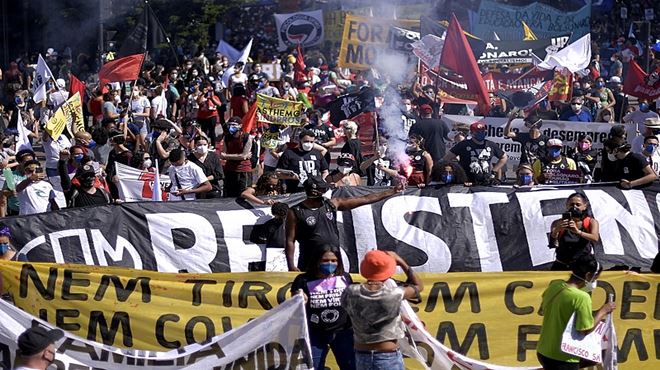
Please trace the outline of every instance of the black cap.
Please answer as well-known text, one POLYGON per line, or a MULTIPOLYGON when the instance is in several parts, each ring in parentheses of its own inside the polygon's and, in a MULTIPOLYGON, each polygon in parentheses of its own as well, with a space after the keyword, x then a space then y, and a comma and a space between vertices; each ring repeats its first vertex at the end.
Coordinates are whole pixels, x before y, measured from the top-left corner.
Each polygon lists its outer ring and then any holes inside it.
POLYGON ((313 190, 326 191, 328 188, 328 183, 320 176, 311 176, 305 181, 303 185, 306 191, 307 190, 313 190))
POLYGON ((626 130, 624 126, 620 125, 616 125, 610 128, 610 137, 622 137, 626 135, 626 130))
POLYGON ((19 151, 18 151, 15 156, 15 157, 17 161, 21 161, 23 156, 30 155, 34 158, 36 158, 35 152, 29 149, 24 149, 19 151))
POLYGON ((350 153, 341 153, 337 159, 337 165, 350 167, 354 167, 356 166, 356 162, 354 156, 350 153))
POLYGON ((32 356, 44 350, 51 344, 62 338, 64 334, 62 330, 56 329, 49 330, 42 327, 36 327, 28 329, 19 336, 17 341, 19 353, 23 356, 32 356))
POLYGON ((93 166, 89 164, 86 164, 82 166, 76 171, 76 176, 78 177, 95 176, 96 172, 93 166))

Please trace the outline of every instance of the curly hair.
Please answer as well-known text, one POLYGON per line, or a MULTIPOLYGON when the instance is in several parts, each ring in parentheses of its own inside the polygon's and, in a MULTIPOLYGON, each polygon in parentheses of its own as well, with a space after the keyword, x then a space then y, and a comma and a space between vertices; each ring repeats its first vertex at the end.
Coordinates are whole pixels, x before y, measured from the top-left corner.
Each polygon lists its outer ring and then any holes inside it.
POLYGON ((453 172, 452 184, 463 184, 469 181, 465 172, 458 162, 452 161, 442 161, 434 164, 430 176, 430 181, 434 182, 438 182, 442 181, 441 175, 445 168, 446 167, 451 167, 453 172))

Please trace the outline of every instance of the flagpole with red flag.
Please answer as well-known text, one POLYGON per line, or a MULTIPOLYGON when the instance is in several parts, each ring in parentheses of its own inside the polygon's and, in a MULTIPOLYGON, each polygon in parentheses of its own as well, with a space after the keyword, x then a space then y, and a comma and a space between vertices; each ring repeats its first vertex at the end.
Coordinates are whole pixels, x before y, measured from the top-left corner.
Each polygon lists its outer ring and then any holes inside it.
POLYGON ((243 118, 242 123, 242 131, 245 133, 249 133, 253 130, 257 128, 257 101, 255 101, 250 108, 243 118))
POLYGON ((137 80, 139 77, 142 64, 145 58, 145 53, 141 54, 136 54, 114 60, 103 65, 99 71, 99 82, 101 86, 111 82, 117 82, 137 80))
POLYGON ((490 105, 488 91, 478 66, 471 48, 456 16, 452 13, 452 18, 449 24, 440 61, 441 65, 463 76, 465 82, 469 91, 477 94, 477 100, 480 112, 483 116, 488 113, 490 105))
POLYGON ((79 80, 76 76, 71 73, 70 73, 69 77, 70 81, 69 94, 70 97, 74 96, 77 91, 80 95, 82 101, 84 101, 84 99, 86 95, 86 87, 84 83, 79 80))

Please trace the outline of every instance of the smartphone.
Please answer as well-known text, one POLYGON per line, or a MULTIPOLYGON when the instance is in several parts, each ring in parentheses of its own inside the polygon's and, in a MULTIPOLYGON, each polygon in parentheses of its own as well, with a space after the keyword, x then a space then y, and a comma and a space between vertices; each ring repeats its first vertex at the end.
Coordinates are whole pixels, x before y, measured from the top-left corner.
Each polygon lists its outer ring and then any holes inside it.
POLYGON ((570 220, 571 218, 571 214, 570 212, 566 212, 562 214, 562 219, 565 220, 570 220))

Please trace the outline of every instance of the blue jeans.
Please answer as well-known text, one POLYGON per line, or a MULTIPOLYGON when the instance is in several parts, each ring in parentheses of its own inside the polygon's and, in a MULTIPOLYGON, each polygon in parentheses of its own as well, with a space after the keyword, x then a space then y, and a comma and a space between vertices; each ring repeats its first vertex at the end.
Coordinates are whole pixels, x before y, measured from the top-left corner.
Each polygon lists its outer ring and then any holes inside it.
POLYGON ((346 329, 333 333, 310 329, 309 331, 314 368, 318 370, 323 370, 325 366, 325 362, 329 349, 333 351, 337 364, 341 370, 356 370, 353 346, 353 333, 352 329, 346 329))
POLYGON ((404 370, 403 356, 399 350, 392 352, 360 351, 356 350, 355 353, 356 363, 356 367, 361 370, 404 370))

